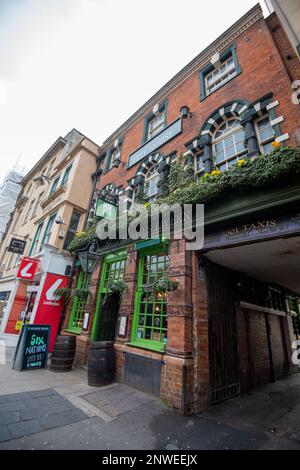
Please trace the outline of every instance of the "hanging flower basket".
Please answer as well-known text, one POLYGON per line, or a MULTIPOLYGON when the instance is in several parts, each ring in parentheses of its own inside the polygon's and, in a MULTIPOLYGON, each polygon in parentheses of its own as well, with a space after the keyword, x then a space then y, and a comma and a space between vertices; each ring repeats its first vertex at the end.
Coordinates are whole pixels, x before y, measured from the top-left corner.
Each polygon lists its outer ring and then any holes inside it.
POLYGON ((73 290, 73 295, 77 297, 77 298, 81 300, 85 300, 87 299, 89 295, 91 295, 90 291, 87 289, 82 289, 78 288, 73 290))
POLYGON ((178 281, 171 281, 168 277, 164 277, 159 279, 158 280, 156 283, 156 290, 160 291, 167 292, 175 291, 178 287, 178 281))
POLYGON ((143 283, 142 288, 145 293, 150 293, 154 291, 155 284, 153 283, 149 284, 144 284, 143 283))
POLYGON ((111 281, 110 281, 107 287, 109 291, 110 291, 113 293, 118 293, 122 294, 127 288, 126 284, 122 281, 113 280, 111 281))

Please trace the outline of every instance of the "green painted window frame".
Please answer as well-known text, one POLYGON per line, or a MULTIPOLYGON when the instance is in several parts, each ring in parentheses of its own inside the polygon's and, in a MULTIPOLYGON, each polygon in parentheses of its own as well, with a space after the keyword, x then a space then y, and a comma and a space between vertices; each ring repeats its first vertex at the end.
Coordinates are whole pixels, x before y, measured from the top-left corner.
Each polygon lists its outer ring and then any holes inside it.
POLYGON ((40 222, 37 227, 33 241, 31 245, 31 247, 29 252, 29 256, 31 256, 32 254, 36 254, 34 252, 34 250, 39 241, 39 238, 41 234, 44 223, 44 220, 40 222))
MULTIPOLYGON (((145 143, 152 140, 152 139, 147 140, 149 125, 151 121, 151 120, 155 118, 155 116, 152 111, 144 118, 144 126, 141 145, 142 144, 143 145, 145 143)), ((168 100, 166 99, 161 103, 159 107, 159 111, 160 113, 164 113, 164 128, 161 132, 167 127, 167 114, 168 100)), ((153 138, 160 134, 159 133, 152 137, 153 138)))
POLYGON ((58 186, 58 183, 60 179, 60 175, 56 177, 53 182, 52 187, 51 185, 50 195, 54 193, 58 186))
MULTIPOLYGON (((82 324, 83 324, 86 302, 87 304, 87 299, 81 299, 75 295, 72 303, 70 319, 69 319, 67 331, 73 332, 79 334, 82 332, 82 324), (81 326, 74 326, 74 321, 77 325, 80 324, 81 326)), ((84 273, 83 270, 80 270, 77 281, 76 288, 79 289, 88 289, 90 284, 91 274, 84 273)))
POLYGON ((67 184, 70 174, 73 164, 71 163, 66 169, 63 175, 63 176, 60 186, 63 186, 67 184))
MULTIPOLYGON (((46 228, 43 235, 42 241, 40 247, 40 251, 41 251, 48 233, 50 227, 52 231, 52 229, 54 222, 55 219, 57 215, 56 211, 55 213, 50 216, 47 223, 46 228)), ((51 233, 52 233, 51 231, 50 235, 51 237, 51 233)))
POLYGON ((93 322, 91 338, 92 341, 96 341, 98 329, 101 317, 102 295, 107 293, 107 282, 109 278, 111 279, 124 280, 125 272, 126 268, 127 254, 127 250, 123 250, 115 253, 110 253, 105 257, 102 265, 100 281, 98 292, 96 305, 95 316, 93 322), (112 265, 115 265, 115 268, 117 268, 116 263, 120 263, 120 267, 123 263, 122 269, 115 269, 111 270, 112 265), (118 273, 117 277, 110 277, 111 272, 118 273))
POLYGON ((234 43, 228 48, 220 54, 220 61, 221 63, 228 59, 232 55, 235 67, 236 74, 232 77, 226 82, 222 84, 211 93, 207 94, 206 85, 206 79, 205 81, 206 76, 214 70, 214 66, 210 63, 200 70, 198 75, 200 84, 200 101, 202 101, 209 96, 213 94, 232 80, 242 72, 242 70, 238 60, 236 49, 236 44, 234 43))
POLYGON ((163 336, 167 339, 168 328, 167 323, 167 307, 168 301, 167 294, 162 292, 152 293, 145 293, 142 286, 145 282, 145 275, 147 276, 146 280, 150 281, 150 272, 145 273, 145 259, 150 256, 150 266, 152 263, 152 258, 156 258, 156 268, 158 265, 158 255, 164 255, 163 269, 154 271, 154 282, 163 275, 167 273, 169 265, 169 255, 168 244, 163 243, 158 246, 139 251, 138 272, 138 277, 137 288, 135 296, 135 304, 130 345, 156 351, 164 352, 165 344, 163 336), (150 330, 153 333, 159 333, 160 340, 158 341, 151 339, 145 339, 146 330, 150 330), (138 332, 139 328, 142 332, 143 338, 138 337, 138 332), (139 321, 140 317, 144 317, 144 322, 142 326, 139 321), (159 326, 155 325, 156 318, 160 319, 159 326), (152 305, 152 309, 151 313, 145 313, 149 311, 148 306, 152 305), (151 325, 146 323, 149 317, 151 320, 151 325), (144 305, 144 311, 141 311, 141 305, 144 305))

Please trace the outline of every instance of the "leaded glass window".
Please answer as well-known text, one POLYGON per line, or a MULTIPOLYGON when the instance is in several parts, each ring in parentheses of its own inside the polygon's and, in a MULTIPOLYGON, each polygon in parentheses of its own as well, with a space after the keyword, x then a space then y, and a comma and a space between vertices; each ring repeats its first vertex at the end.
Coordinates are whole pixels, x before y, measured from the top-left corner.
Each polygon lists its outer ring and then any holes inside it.
POLYGON ((272 151, 273 150, 272 146, 272 142, 273 142, 275 137, 273 127, 271 126, 269 116, 266 116, 256 122, 257 134, 259 142, 261 153, 266 154, 272 151))
POLYGON ((150 167, 145 176, 144 183, 144 191, 145 199, 148 201, 152 201, 155 199, 158 192, 158 183, 159 179, 158 166, 159 165, 155 164, 150 167))
POLYGON ((230 119, 222 124, 216 131, 213 138, 213 151, 215 164, 222 172, 236 163, 238 159, 244 155, 246 151, 244 144, 245 139, 244 130, 238 119, 230 119))
MULTIPOLYGON (((79 333, 81 332, 84 316, 87 299, 85 296, 84 298, 74 295, 71 311, 71 315, 68 326, 68 329, 79 333)), ((88 289, 89 287, 91 276, 90 274, 85 273, 81 270, 79 274, 77 282, 76 289, 88 289)))
POLYGON ((161 350, 167 341, 167 306, 168 296, 167 292, 151 290, 151 286, 155 285, 156 281, 165 275, 169 267, 169 256, 164 253, 157 253, 142 256, 139 267, 139 281, 135 314, 135 319, 133 335, 133 340, 138 343, 143 344, 147 347, 161 350))

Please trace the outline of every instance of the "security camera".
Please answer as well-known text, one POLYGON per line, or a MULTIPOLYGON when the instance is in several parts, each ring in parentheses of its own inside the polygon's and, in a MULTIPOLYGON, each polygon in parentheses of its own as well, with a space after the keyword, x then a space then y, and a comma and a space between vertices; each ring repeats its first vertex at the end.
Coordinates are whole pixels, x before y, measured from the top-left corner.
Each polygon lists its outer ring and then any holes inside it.
POLYGON ((64 220, 63 219, 61 216, 57 216, 55 219, 55 223, 59 225, 62 224, 64 224, 64 220))

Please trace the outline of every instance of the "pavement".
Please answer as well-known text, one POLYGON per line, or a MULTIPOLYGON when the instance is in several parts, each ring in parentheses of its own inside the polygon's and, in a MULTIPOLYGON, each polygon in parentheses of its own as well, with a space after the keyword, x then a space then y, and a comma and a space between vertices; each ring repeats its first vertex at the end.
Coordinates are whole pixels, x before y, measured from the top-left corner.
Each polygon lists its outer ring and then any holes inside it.
POLYGON ((55 373, 45 369, 19 372, 11 369, 12 359, 15 345, 14 338, 1 336, 0 353, 0 450, 60 449, 99 450, 168 450, 271 449, 300 450, 300 373, 295 374, 271 384, 260 387, 251 394, 244 394, 215 406, 198 415, 184 417, 166 406, 157 398, 121 383, 116 383, 100 388, 87 386, 86 370, 78 368, 66 373, 55 373), (5 361, 3 361, 3 349, 5 349, 5 361))

